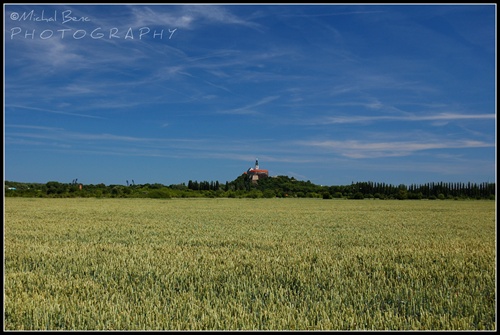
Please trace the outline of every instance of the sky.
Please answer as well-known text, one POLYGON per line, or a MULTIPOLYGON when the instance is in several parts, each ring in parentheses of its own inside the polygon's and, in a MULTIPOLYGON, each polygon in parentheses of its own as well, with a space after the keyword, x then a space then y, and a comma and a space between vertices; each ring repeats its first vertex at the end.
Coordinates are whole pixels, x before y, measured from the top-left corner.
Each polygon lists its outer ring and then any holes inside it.
POLYGON ((411 185, 430 182, 496 182, 496 5, 321 5, 317 4, 269 5, 206 5, 124 5, 4 5, 4 180, 43 183, 51 181, 93 184, 159 183, 167 185, 199 181, 232 181, 253 166, 255 161, 272 176, 284 175, 319 185, 344 185, 366 181, 411 185))

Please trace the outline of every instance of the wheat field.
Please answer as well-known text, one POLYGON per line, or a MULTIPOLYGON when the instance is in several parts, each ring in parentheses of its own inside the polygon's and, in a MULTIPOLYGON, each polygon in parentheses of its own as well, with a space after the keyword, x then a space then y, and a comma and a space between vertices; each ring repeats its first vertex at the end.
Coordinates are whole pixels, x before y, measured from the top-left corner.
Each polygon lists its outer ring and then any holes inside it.
POLYGON ((4 329, 11 330, 490 330, 496 329, 496 211, 494 201, 428 201, 283 199, 69 199, 5 198, 4 231, 4 329))

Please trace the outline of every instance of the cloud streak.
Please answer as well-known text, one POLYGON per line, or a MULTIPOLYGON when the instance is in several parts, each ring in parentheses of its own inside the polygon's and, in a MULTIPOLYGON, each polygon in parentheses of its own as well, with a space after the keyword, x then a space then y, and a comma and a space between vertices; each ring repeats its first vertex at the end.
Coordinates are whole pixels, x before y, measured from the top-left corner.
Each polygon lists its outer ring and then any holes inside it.
POLYGON ((326 152, 333 152, 345 157, 358 159, 364 158, 398 157, 411 155, 419 151, 443 149, 459 149, 482 148, 494 147, 494 144, 481 141, 472 140, 438 141, 404 141, 382 142, 371 142, 351 140, 337 141, 330 140, 320 141, 310 140, 312 141, 296 141, 297 145, 312 148, 318 148, 326 152))
POLYGON ((54 110, 41 108, 24 106, 18 105, 7 105, 6 108, 17 108, 30 110, 49 113, 70 116, 99 119, 106 119, 106 118, 99 116, 69 112, 63 111, 54 110))
POLYGON ((469 120, 481 120, 496 119, 496 114, 468 114, 446 113, 437 113, 439 114, 425 115, 399 115, 363 116, 328 116, 304 122, 310 125, 346 124, 349 123, 362 123, 382 121, 401 121, 408 122, 431 121, 446 121, 469 120))
POLYGON ((156 6, 152 5, 147 7, 141 6, 130 6, 131 13, 133 17, 133 21, 136 26, 144 26, 161 24, 181 29, 193 30, 204 25, 213 24, 234 25, 247 27, 255 29, 261 29, 261 25, 248 20, 243 19, 233 14, 225 8, 221 6, 211 5, 183 6, 169 6, 166 10, 164 6, 156 6))
POLYGON ((217 112, 220 114, 243 115, 257 115, 262 113, 257 111, 254 108, 268 104, 273 101, 279 98, 279 96, 270 96, 268 97, 262 98, 262 99, 254 103, 238 108, 227 110, 217 112))

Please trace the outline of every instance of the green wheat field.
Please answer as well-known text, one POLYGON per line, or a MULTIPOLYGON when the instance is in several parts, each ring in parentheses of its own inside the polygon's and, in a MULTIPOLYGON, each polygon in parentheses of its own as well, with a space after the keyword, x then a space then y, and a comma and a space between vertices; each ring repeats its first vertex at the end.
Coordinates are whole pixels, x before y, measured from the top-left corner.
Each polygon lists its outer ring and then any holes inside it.
POLYGON ((5 198, 4 243, 4 329, 10 330, 398 330, 496 330, 496 210, 494 201, 425 201, 289 199, 61 199, 5 198))

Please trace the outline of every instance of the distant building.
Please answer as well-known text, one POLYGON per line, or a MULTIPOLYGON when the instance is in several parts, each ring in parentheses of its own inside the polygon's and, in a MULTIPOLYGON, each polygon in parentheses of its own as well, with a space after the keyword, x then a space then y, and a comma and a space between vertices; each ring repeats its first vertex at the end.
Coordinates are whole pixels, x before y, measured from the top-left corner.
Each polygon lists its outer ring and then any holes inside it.
POLYGON ((253 183, 257 183, 258 180, 263 178, 267 178, 269 175, 268 170, 262 169, 259 168, 258 158, 257 160, 256 158, 255 167, 253 168, 249 168, 245 173, 249 175, 253 183))

